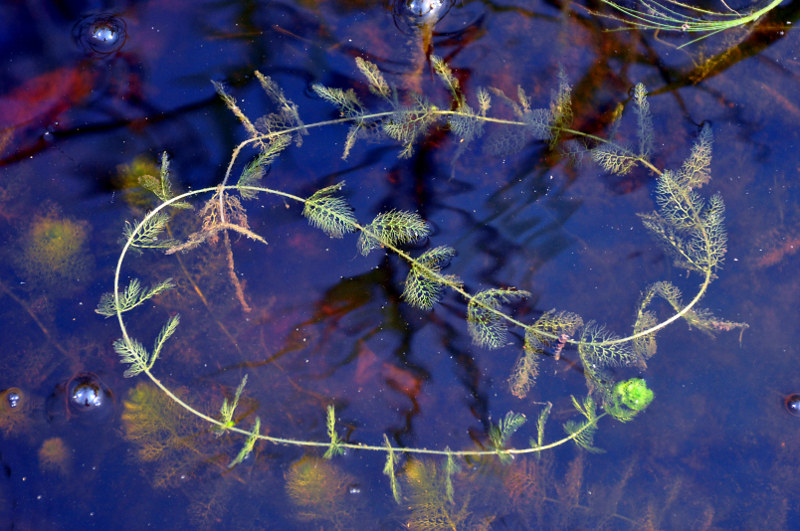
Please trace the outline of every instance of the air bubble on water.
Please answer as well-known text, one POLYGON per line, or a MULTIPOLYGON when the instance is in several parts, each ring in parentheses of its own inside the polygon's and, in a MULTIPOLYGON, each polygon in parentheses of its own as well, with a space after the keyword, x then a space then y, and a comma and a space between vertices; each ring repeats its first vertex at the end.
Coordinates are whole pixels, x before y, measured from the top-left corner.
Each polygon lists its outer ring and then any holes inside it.
POLYGON ((78 21, 73 29, 73 36, 77 44, 86 52, 93 55, 107 55, 118 51, 124 44, 127 38, 125 21, 120 17, 110 14, 98 14, 85 17, 78 21))

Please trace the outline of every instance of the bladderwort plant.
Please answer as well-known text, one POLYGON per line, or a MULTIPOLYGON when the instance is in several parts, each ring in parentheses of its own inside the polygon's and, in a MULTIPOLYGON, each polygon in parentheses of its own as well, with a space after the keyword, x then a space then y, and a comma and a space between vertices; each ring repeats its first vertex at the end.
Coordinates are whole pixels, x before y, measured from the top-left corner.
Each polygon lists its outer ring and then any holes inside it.
POLYGON ((572 130, 571 89, 563 74, 547 108, 534 108, 522 87, 513 98, 496 89, 478 89, 475 103, 468 100, 448 66, 440 58, 432 57, 434 70, 448 91, 450 100, 439 106, 420 94, 403 94, 386 81, 376 65, 359 58, 355 62, 370 86, 372 110, 353 90, 314 85, 315 93, 338 107, 341 118, 306 124, 301 120, 298 108, 270 78, 256 72, 257 79, 278 110, 252 123, 233 98, 219 83, 215 86, 221 98, 242 123, 249 137, 235 148, 220 185, 175 195, 171 187, 168 156, 163 156, 159 177, 142 177, 141 184, 162 202, 137 222, 125 224, 125 241, 115 270, 113 291, 103 296, 96 311, 103 316, 117 318, 122 336, 113 345, 126 367, 126 378, 142 374, 179 406, 212 426, 217 433, 238 433, 247 439, 229 466, 234 467, 250 454, 258 441, 322 450, 328 459, 347 450, 383 452, 394 498, 400 501, 397 471, 401 455, 431 455, 446 458, 446 470, 457 470, 457 459, 495 456, 505 462, 517 455, 539 453, 572 441, 590 451, 598 451, 593 440, 601 418, 608 416, 625 423, 649 406, 654 395, 641 378, 614 381, 607 374, 612 367, 646 368, 646 362, 655 352, 656 334, 679 319, 707 333, 746 328, 746 324, 723 320, 698 306, 722 265, 726 249, 723 200, 718 194, 705 199, 696 189, 709 182, 712 145, 711 127, 704 126, 683 165, 677 169, 659 169, 652 163, 653 127, 644 85, 636 85, 632 98, 638 124, 636 147, 627 147, 623 142, 572 130), (516 397, 525 398, 538 375, 541 361, 559 357, 566 346, 576 347, 587 383, 587 397, 571 399, 580 419, 564 423, 565 436, 547 443, 544 432, 551 405, 542 408, 536 424, 536 434, 526 446, 513 446, 510 439, 526 421, 526 416, 511 411, 488 431, 489 449, 452 450, 393 446, 385 434, 382 444, 346 443, 337 432, 335 407, 328 405, 326 415, 328 441, 294 439, 265 434, 257 416, 248 430, 234 415, 248 378, 243 379, 231 401, 225 400, 218 416, 204 412, 179 397, 154 372, 155 364, 180 322, 179 314, 169 318, 157 335, 153 348, 148 348, 130 334, 124 317, 145 302, 176 285, 170 278, 147 288, 136 278, 121 286, 122 267, 130 250, 158 249, 167 253, 188 252, 207 242, 223 240, 230 278, 244 311, 249 310, 236 274, 229 233, 234 232, 265 244, 265 239, 248 228, 245 202, 270 195, 300 205, 309 223, 334 239, 358 233, 357 246, 363 256, 375 251, 394 253, 409 266, 402 297, 409 305, 429 311, 448 289, 466 300, 466 327, 474 343, 489 350, 505 345, 512 327, 525 336, 519 359, 510 370, 509 389, 516 397), (623 175, 639 165, 657 175, 656 211, 640 214, 643 224, 673 257, 676 265, 702 278, 697 291, 686 304, 678 287, 667 281, 654 282, 643 290, 630 335, 617 336, 603 325, 562 309, 545 312, 531 323, 517 318, 503 307, 531 295, 523 289, 493 288, 471 294, 457 276, 443 272, 456 253, 447 245, 434 246, 414 257, 404 246, 429 236, 431 226, 417 212, 393 210, 380 213, 369 223, 360 222, 343 195, 344 183, 326 187, 306 198, 260 184, 266 168, 291 144, 299 145, 315 128, 349 124, 343 155, 345 159, 361 138, 387 138, 401 144, 400 157, 409 157, 418 141, 434 127, 447 127, 459 140, 456 159, 480 138, 498 153, 516 151, 534 139, 578 157, 588 156, 607 171, 623 175), (213 194, 199 212, 201 228, 180 241, 168 235, 171 212, 192 207, 188 201, 201 194, 213 194), (247 147, 258 152, 232 183, 233 170, 247 147), (675 310, 671 316, 659 321, 652 304, 661 298, 675 310), (494 97, 515 117, 508 119, 490 114, 494 97))

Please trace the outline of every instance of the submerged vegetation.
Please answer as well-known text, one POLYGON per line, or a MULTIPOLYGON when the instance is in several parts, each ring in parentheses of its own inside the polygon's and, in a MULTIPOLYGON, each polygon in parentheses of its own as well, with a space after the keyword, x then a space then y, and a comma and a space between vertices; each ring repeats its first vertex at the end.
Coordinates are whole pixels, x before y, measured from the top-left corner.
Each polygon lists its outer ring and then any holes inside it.
MULTIPOLYGON (((748 325, 721 319, 699 305, 723 265, 726 248, 723 199, 717 194, 706 198, 698 191, 711 180, 712 131, 705 124, 684 163, 676 169, 658 168, 653 161, 655 135, 644 85, 635 86, 632 99, 638 134, 633 144, 572 129, 571 87, 563 74, 547 105, 538 109, 521 87, 513 97, 495 89, 479 89, 473 98, 467 96, 445 61, 432 56, 433 69, 449 93, 448 100, 437 104, 421 95, 401 93, 387 81, 375 65, 359 57, 355 63, 367 81, 371 95, 367 101, 353 90, 314 85, 314 93, 338 107, 341 118, 305 124, 297 107, 269 77, 255 73, 276 111, 252 122, 222 85, 215 85, 222 99, 243 125, 249 138, 237 146, 219 185, 177 195, 170 180, 169 161, 164 154, 159 175, 141 177, 141 184, 161 201, 139 221, 125 225, 125 242, 116 267, 113 291, 102 298, 96 312, 118 320, 122 335, 114 344, 129 377, 145 374, 156 387, 140 384, 131 393, 123 417, 128 438, 138 443, 143 460, 157 460, 159 453, 171 452, 188 462, 196 458, 191 440, 206 423, 206 433, 243 436, 240 453, 225 460, 228 469, 245 461, 260 441, 321 451, 326 459, 353 450, 384 453, 384 472, 397 503, 407 497, 414 508, 407 521, 410 526, 423 529, 433 520, 453 529, 469 519, 468 500, 453 502, 453 479, 464 459, 510 461, 516 456, 543 452, 571 441, 591 452, 599 452, 595 439, 602 417, 628 422, 644 411, 655 397, 642 378, 615 378, 611 369, 629 367, 642 372, 656 351, 656 335, 678 319, 712 336, 719 331, 742 330, 748 325), (523 337, 518 360, 508 368, 509 393, 524 399, 539 378, 541 364, 558 360, 566 349, 576 349, 587 385, 586 397, 570 397, 576 416, 563 424, 564 435, 551 440, 545 435, 552 404, 542 406, 528 443, 519 444, 527 416, 512 411, 486 431, 482 448, 416 448, 393 445, 389 440, 355 443, 344 439, 332 403, 325 410, 327 440, 275 435, 260 415, 240 414, 236 406, 247 396, 246 379, 222 403, 219 415, 201 409, 167 386, 153 371, 181 327, 181 315, 171 314, 150 345, 133 336, 125 317, 140 313, 146 302, 173 289, 176 283, 167 277, 147 286, 136 278, 123 286, 123 264, 132 250, 160 250, 169 254, 193 252, 203 245, 221 246, 229 279, 242 312, 253 312, 236 268, 230 233, 249 238, 258 250, 268 243, 248 223, 248 206, 269 197, 300 205, 309 224, 335 239, 356 233, 359 253, 390 252, 406 262, 408 270, 401 297, 411 306, 428 312, 449 292, 464 300, 465 328, 475 344, 492 350, 507 345, 510 337, 523 337), (410 244, 422 245, 434 238, 429 222, 416 212, 397 210, 382 211, 370 221, 361 221, 346 199, 344 182, 325 187, 306 197, 262 185, 267 167, 292 144, 300 146, 313 129, 338 124, 349 125, 342 156, 347 158, 361 139, 389 139, 400 145, 400 157, 410 157, 421 138, 435 128, 446 127, 458 139, 457 159, 480 140, 490 153, 505 154, 520 150, 531 141, 539 141, 578 159, 591 159, 609 173, 625 174, 640 166, 656 175, 655 211, 640 214, 643 225, 674 260, 674 265, 699 279, 698 289, 686 301, 677 285, 663 280, 644 287, 629 333, 617 334, 601 323, 560 308, 544 312, 531 322, 508 309, 531 296, 523 287, 494 287, 472 292, 457 275, 445 272, 457 251, 445 242, 432 243, 418 255, 408 250, 410 244), (172 227, 177 212, 188 212, 197 196, 212 194, 183 238, 172 227), (673 310, 667 318, 658 317, 655 306, 660 299, 673 310), (239 162, 246 147, 258 152, 246 165, 239 162), (440 464, 421 464, 433 456, 440 456, 440 464), (234 183, 234 167, 244 166, 234 183), (508 111, 496 112, 496 100, 508 111)), ((288 474, 287 493, 308 521, 323 521, 337 503, 337 491, 324 485, 341 482, 339 472, 315 456, 296 463, 288 474)), ((172 482, 174 470, 159 472, 164 484, 172 482)))
POLYGON ((690 45, 716 34, 731 29, 745 26, 756 21, 781 4, 782 0, 771 0, 752 10, 741 13, 729 7, 727 3, 721 2, 728 11, 722 12, 713 11, 674 0, 642 0, 639 7, 630 7, 612 0, 600 0, 606 5, 614 9, 619 15, 604 15, 624 23, 623 29, 638 29, 691 34, 692 40, 682 44, 678 48, 690 45))

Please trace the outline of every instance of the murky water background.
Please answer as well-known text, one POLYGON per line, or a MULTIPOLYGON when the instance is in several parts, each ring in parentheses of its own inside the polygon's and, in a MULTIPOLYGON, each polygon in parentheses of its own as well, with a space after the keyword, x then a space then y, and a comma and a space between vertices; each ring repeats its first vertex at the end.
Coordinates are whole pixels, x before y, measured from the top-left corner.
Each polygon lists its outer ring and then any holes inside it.
MULTIPOLYGON (((711 182, 702 193, 721 192, 727 205, 728 256, 703 305, 722 317, 750 323, 742 338, 732 332, 713 339, 678 322, 659 335, 658 351, 644 374, 657 399, 641 417, 626 425, 604 418, 595 440, 603 455, 565 445, 536 458, 462 463, 451 511, 465 515, 461 527, 497 529, 554 528, 792 529, 798 515, 800 420, 784 410, 784 396, 800 390, 798 362, 798 108, 797 1, 782 6, 750 32, 735 31, 679 51, 651 33, 604 32, 616 23, 591 16, 577 4, 469 2, 455 4, 427 36, 387 6, 364 2, 167 2, 107 4, 20 2, 0 6, 0 238, 0 390, 0 524, 23 529, 219 527, 224 528, 400 528, 419 517, 413 485, 428 473, 412 460, 398 476, 406 483, 404 504, 394 503, 382 456, 358 452, 320 462, 321 453, 258 443, 252 456, 229 472, 227 465, 244 443, 240 437, 217 437, 152 391, 143 376, 127 380, 111 344, 120 335, 117 323, 93 312, 102 293, 110 290, 124 225, 156 204, 136 187, 136 176, 156 172, 162 151, 171 156, 174 184, 183 191, 218 184, 234 147, 246 135, 216 95, 211 80, 224 83, 250 117, 272 110, 252 72, 269 74, 298 106, 306 124, 338 116, 310 90, 313 82, 367 92, 353 58, 374 61, 391 82, 444 103, 448 95, 432 74, 423 49, 427 44, 452 67, 469 98, 490 85, 512 95, 521 84, 537 107, 547 106, 561 68, 574 86, 574 128, 605 136, 615 107, 638 81, 648 86, 655 125, 656 166, 679 167, 704 122, 712 123, 715 139, 711 182), (321 485, 317 498, 298 487, 305 480, 321 485), (167 429, 147 431, 160 417, 167 429)), ((130 317, 134 334, 149 346, 166 318, 180 312, 181 323, 153 372, 196 407, 214 415, 245 374, 249 376, 241 413, 257 414, 269 435, 326 441, 325 407, 335 403, 340 436, 356 442, 437 448, 468 449, 487 444, 487 432, 510 410, 527 414, 528 422, 512 439, 513 446, 528 446, 542 402, 553 402, 547 440, 561 438, 561 424, 575 415, 569 397, 586 393, 574 348, 558 363, 547 363, 527 400, 512 397, 506 381, 520 350, 521 337, 495 352, 473 346, 466 331, 464 302, 450 293, 432 312, 415 311, 399 298, 407 269, 399 259, 377 252, 362 258, 352 236, 336 241, 309 227, 298 206, 267 198, 247 203, 249 223, 270 245, 233 238, 237 270, 252 312, 244 313, 229 283, 224 255, 218 245, 170 258, 154 252, 131 257, 123 274, 150 283, 172 276, 179 286, 130 317)), ((636 213, 653 210, 654 176, 640 168, 624 178, 607 175, 591 164, 573 165, 537 141, 500 158, 477 146, 454 160, 455 138, 438 129, 421 141, 411 159, 397 159, 399 147, 387 142, 357 144, 347 161, 340 160, 347 127, 315 129, 272 166, 265 184, 303 196, 345 179, 346 194, 361 221, 389 208, 416 210, 435 227, 426 246, 451 245, 458 251, 447 272, 458 274, 472 291, 510 285, 533 292, 515 311, 529 322, 551 308, 575 311, 622 334, 629 329, 641 289, 654 280, 669 279, 691 294, 698 281, 683 274, 644 231, 636 213)), ((635 142, 635 121, 629 115, 619 133, 635 142)), ((174 230, 186 231, 192 217, 176 217, 174 230)))

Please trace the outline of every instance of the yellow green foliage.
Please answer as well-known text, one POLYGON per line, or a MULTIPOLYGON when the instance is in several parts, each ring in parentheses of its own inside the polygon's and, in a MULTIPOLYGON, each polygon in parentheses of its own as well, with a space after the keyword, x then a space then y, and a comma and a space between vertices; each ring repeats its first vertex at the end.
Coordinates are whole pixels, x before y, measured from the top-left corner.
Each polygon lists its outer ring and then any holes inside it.
POLYGON ((61 218, 52 213, 34 217, 28 229, 21 237, 21 253, 18 258, 19 272, 26 280, 35 284, 40 288, 50 291, 66 291, 78 283, 88 280, 93 266, 93 260, 87 248, 88 232, 87 224, 67 218, 61 218))
POLYGON ((448 476, 444 471, 439 469, 434 461, 410 460, 406 466, 404 475, 409 512, 406 523, 407 529, 427 531, 432 530, 453 530, 465 528, 467 520, 470 515, 467 500, 459 506, 448 493, 448 476))
POLYGON ((199 463, 211 458, 203 449, 202 428, 194 416, 178 405, 152 385, 142 382, 129 391, 122 416, 125 438, 137 447, 137 455, 141 461, 156 464, 156 469, 151 478, 154 485, 160 487, 173 486, 185 478, 193 475, 199 463))
POLYGON ((354 498, 349 492, 350 487, 356 483, 355 478, 343 471, 329 460, 319 457, 305 456, 292 465, 286 475, 286 492, 298 511, 293 514, 299 521, 320 523, 326 529, 354 529, 357 523, 356 517, 364 508, 359 502, 362 498, 354 498))
POLYGON ((65 476, 69 471, 70 463, 70 453, 64 441, 59 437, 54 437, 48 439, 43 442, 38 451, 39 463, 40 468, 44 471, 55 471, 65 476))
POLYGON ((138 155, 128 164, 122 164, 117 166, 117 174, 111 179, 116 188, 121 189, 125 191, 125 200, 131 207, 141 211, 145 211, 153 207, 154 199, 153 194, 148 190, 142 186, 140 182, 142 178, 151 178, 160 172, 157 162, 148 155, 138 155))

